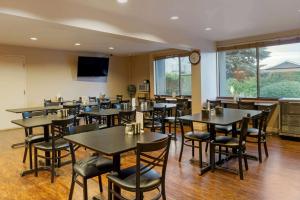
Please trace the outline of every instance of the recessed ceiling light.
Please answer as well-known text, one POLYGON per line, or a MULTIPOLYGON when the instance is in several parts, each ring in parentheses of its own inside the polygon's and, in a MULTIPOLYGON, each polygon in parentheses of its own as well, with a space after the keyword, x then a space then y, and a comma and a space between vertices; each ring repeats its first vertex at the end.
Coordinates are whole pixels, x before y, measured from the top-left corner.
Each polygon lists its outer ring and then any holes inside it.
POLYGON ((118 3, 123 4, 127 3, 129 1, 127 0, 117 0, 118 3))
POLYGON ((31 37, 30 40, 37 41, 35 40, 39 40, 35 37, 31 37))
POLYGON ((206 30, 204 31, 211 31, 213 29, 209 27, 208 27, 204 29, 206 30))
POLYGON ((177 16, 171 16, 170 19, 173 20, 178 20, 180 18, 177 16))
POLYGON ((300 9, 297 11, 300 12, 300 9))
POLYGON ((114 47, 109 47, 109 50, 114 50, 114 47))
POLYGON ((82 44, 78 43, 73 44, 76 46, 80 46, 82 44))

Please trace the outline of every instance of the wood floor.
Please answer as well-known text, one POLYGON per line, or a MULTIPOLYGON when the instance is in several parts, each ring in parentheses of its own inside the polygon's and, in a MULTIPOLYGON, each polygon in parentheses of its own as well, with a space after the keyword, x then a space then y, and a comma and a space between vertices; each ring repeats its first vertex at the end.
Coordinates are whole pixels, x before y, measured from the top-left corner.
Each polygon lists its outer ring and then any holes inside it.
MULTIPOLYGON (((191 151, 189 147, 185 148, 182 163, 178 162, 180 147, 180 140, 176 142, 172 141, 169 160, 167 169, 166 184, 167 199, 174 200, 187 200, 191 199, 216 200, 231 199, 244 200, 248 199, 263 200, 300 200, 300 142, 284 140, 276 136, 270 136, 268 139, 270 158, 264 159, 262 165, 255 161, 249 160, 249 171, 245 172, 245 180, 241 181, 238 175, 221 170, 216 170, 214 173, 210 172, 201 176, 198 175, 199 170, 197 164, 190 163, 191 155, 191 151)), ((22 141, 24 133, 22 128, 16 130, 4 131, 0 132, 0 199, 11 200, 15 199, 28 200, 62 200, 67 199, 70 184, 71 170, 71 166, 65 166, 58 169, 59 175, 53 184, 50 183, 50 172, 40 172, 39 177, 31 175, 20 177, 19 173, 28 167, 28 164, 22 164, 23 148, 13 149, 10 148, 11 144, 22 141)), ((134 164, 134 154, 130 153, 122 156, 122 168, 134 164)), ((99 193, 97 183, 97 179, 88 182, 90 198, 99 193)), ((74 200, 78 200, 82 199, 82 190, 78 185, 75 188, 74 200)), ((107 193, 106 189, 107 185, 107 180, 103 175, 104 189, 102 196, 106 200, 107 193)), ((256 151, 255 146, 249 145, 248 152, 255 155, 256 151)), ((81 149, 80 157, 90 153, 81 149)), ((237 163, 233 160, 230 166, 237 166, 237 163)), ((149 195, 145 194, 145 199, 149 199, 149 195)), ((199 156, 196 154, 195 159, 199 156)))

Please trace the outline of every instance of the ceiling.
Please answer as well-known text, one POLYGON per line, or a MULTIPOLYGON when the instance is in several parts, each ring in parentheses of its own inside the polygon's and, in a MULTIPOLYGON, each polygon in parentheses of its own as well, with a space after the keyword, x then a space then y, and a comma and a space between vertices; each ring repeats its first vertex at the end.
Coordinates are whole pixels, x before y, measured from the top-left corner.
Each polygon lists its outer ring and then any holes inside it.
POLYGON ((108 46, 114 46, 116 54, 131 54, 168 48, 177 48, 188 49, 192 48, 209 49, 214 46, 214 42, 231 39, 277 32, 300 29, 300 0, 292 0, 277 1, 271 0, 249 0, 245 1, 237 0, 139 0, 128 0, 128 4, 120 4, 113 0, 53 0, 49 1, 31 0, 1 0, 0 5, 0 22, 1 30, 6 30, 10 33, 0 33, 0 43, 4 43, 29 46, 35 46, 73 50, 95 51, 108 52, 108 46), (30 36, 38 37, 39 41, 27 41, 30 36), (170 20, 170 16, 178 16, 179 20, 170 20), (74 47, 73 43, 79 41, 82 45, 74 47), (206 31, 207 26, 213 29, 210 31, 206 31))

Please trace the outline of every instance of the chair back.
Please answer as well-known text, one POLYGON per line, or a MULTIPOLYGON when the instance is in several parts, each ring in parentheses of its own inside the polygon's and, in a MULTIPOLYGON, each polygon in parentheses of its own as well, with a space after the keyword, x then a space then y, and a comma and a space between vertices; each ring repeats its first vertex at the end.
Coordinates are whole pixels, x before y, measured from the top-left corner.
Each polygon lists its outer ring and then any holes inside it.
MULTIPOLYGON (((76 134, 85 132, 94 131, 99 129, 99 125, 96 123, 92 124, 88 124, 86 125, 74 126, 68 127, 68 134, 76 134)), ((76 159, 75 152, 79 147, 80 146, 76 146, 71 143, 70 144, 70 151, 73 165, 74 164, 76 163, 76 159)))
POLYGON ((135 110, 129 111, 122 111, 122 109, 119 113, 119 125, 124 125, 128 123, 131 123, 136 121, 136 112, 135 110))
POLYGON ((76 123, 74 123, 75 117, 73 116, 69 116, 65 118, 52 120, 51 129, 51 138, 53 150, 55 147, 55 142, 60 139, 64 137, 68 132, 68 127, 72 126, 76 123))
POLYGON ((160 123, 161 125, 161 132, 164 133, 165 133, 165 124, 166 110, 166 106, 162 108, 154 108, 152 114, 152 131, 156 130, 155 129, 155 123, 160 123))
POLYGON ((249 114, 245 117, 243 117, 241 124, 241 128, 239 141, 239 145, 242 146, 244 145, 242 144, 246 144, 246 140, 248 131, 248 125, 250 118, 250 114, 249 114))
POLYGON ((243 109, 252 110, 256 110, 255 103, 256 102, 251 102, 239 101, 238 104, 238 109, 243 109))
POLYGON ((100 101, 99 105, 100 109, 107 109, 111 108, 111 101, 109 100, 103 100, 105 101, 100 101))
POLYGON ((77 116, 79 114, 80 110, 80 105, 78 104, 74 104, 70 105, 66 104, 67 105, 63 105, 64 110, 65 109, 69 109, 68 110, 69 115, 72 115, 77 116))
POLYGON ((97 97, 90 97, 89 95, 89 102, 97 102, 97 97))
POLYGON ((271 110, 267 109, 268 110, 263 110, 261 114, 258 119, 259 121, 258 127, 259 131, 259 136, 261 136, 262 132, 265 132, 266 133, 267 126, 268 124, 268 120, 271 113, 271 110))
POLYGON ((176 110, 176 114, 177 116, 181 116, 185 115, 190 114, 190 110, 188 106, 189 102, 188 103, 188 99, 177 99, 176 110))
POLYGON ((157 97, 155 97, 155 102, 158 103, 166 103, 166 98, 163 98, 159 96, 157 97))
POLYGON ((211 100, 207 99, 207 104, 210 104, 210 108, 215 108, 217 106, 222 106, 221 100, 211 100))
POLYGON ((139 191, 140 185, 140 180, 141 176, 145 174, 154 168, 161 168, 161 181, 165 183, 165 178, 168 159, 170 143, 171 137, 169 136, 159 141, 148 143, 138 143, 137 146, 136 163, 137 161, 136 170, 136 185, 137 191, 139 191))
POLYGON ((33 111, 31 112, 23 112, 22 115, 23 119, 26 119, 34 117, 46 115, 46 112, 44 111, 33 111))

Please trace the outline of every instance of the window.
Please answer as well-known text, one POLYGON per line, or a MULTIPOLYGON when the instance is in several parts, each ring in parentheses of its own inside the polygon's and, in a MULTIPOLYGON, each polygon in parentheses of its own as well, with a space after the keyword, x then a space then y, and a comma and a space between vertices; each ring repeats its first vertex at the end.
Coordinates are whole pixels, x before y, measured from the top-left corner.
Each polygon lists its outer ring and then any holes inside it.
POLYGON ((225 97, 231 97, 235 95, 242 97, 256 98, 257 97, 267 98, 294 97, 300 97, 300 43, 289 44, 272 46, 255 48, 233 50, 229 51, 222 51, 218 52, 219 85, 219 95, 225 97))
POLYGON ((164 95, 171 96, 175 92, 177 96, 184 95, 191 95, 191 65, 187 56, 184 57, 176 57, 160 59, 154 61, 155 81, 155 95, 164 95))

